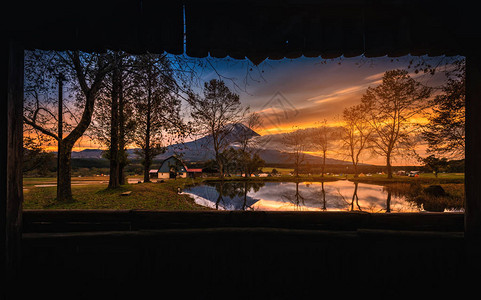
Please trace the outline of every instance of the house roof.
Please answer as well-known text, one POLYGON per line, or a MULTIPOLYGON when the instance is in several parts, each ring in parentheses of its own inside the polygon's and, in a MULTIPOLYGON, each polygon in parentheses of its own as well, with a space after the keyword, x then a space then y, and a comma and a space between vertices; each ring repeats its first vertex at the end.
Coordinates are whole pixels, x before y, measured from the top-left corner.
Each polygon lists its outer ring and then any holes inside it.
POLYGON ((135 54, 149 52, 179 54, 184 53, 192 57, 211 57, 222 58, 228 56, 237 59, 247 58, 257 64, 266 59, 296 58, 301 56, 330 58, 357 56, 363 54, 368 57, 412 55, 465 55, 465 50, 476 44, 481 38, 481 27, 477 23, 479 19, 475 1, 460 0, 456 1, 436 0, 389 0, 377 1, 355 0, 259 0, 255 1, 223 0, 172 0, 167 2, 152 0, 92 0, 70 1, 68 5, 62 0, 45 1, 17 0, 2 4, 3 11, 9 11, 0 21, 2 30, 22 43, 28 48, 50 49, 54 50, 75 49, 87 51, 100 51, 121 49, 135 54))
POLYGON ((186 170, 187 170, 187 168, 184 162, 180 159, 174 155, 173 155, 163 160, 159 168, 158 172, 169 172, 170 170, 164 168, 164 164, 169 161, 169 160, 174 159, 179 162, 180 162, 181 166, 186 170))
POLYGON ((186 172, 195 172, 193 173, 198 172, 202 172, 203 169, 187 169, 189 168, 185 169, 188 171, 186 172))

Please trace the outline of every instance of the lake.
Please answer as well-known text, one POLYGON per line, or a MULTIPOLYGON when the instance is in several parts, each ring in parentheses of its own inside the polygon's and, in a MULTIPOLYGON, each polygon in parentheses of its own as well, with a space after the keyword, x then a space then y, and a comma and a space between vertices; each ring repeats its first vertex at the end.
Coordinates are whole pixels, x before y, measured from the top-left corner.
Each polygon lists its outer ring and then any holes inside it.
POLYGON ((422 206, 407 200, 407 197, 393 192, 381 185, 361 183, 356 183, 346 180, 324 182, 277 182, 239 181, 209 182, 185 188, 183 192, 193 197, 198 204, 220 210, 246 210, 269 211, 362 211, 378 213, 389 212, 418 212, 423 210, 422 206))

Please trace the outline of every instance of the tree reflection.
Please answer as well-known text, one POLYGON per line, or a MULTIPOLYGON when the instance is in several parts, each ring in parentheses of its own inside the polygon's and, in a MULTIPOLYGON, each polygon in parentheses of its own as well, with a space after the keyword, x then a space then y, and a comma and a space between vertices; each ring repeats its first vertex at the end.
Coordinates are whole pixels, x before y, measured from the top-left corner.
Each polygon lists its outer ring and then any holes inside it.
POLYGON ((239 209, 245 210, 252 209, 252 203, 249 204, 250 197, 246 196, 250 191, 257 192, 266 184, 262 182, 244 181, 221 181, 219 182, 209 183, 209 185, 214 186, 218 195, 215 203, 215 207, 218 211, 220 205, 223 209, 227 209, 229 203, 230 204, 237 209, 239 203, 241 204, 239 209))
MULTIPOLYGON (((218 197, 216 201, 215 206, 216 210, 220 209, 219 208, 219 204, 222 200, 223 203, 224 201, 223 200, 224 194, 223 189, 224 185, 224 181, 221 182, 215 186, 218 193, 218 197)), ((225 207, 225 203, 224 203, 224 207, 225 207)))
POLYGON ((322 202, 323 203, 322 210, 325 211, 327 209, 326 204, 326 193, 324 187, 324 183, 322 180, 321 184, 321 188, 322 202))
POLYGON ((391 201, 392 193, 391 189, 388 188, 387 191, 386 209, 386 213, 390 213, 391 211, 391 201))
POLYGON ((351 204, 351 211, 354 211, 354 203, 355 201, 359 211, 363 211, 362 210, 359 204, 359 199, 357 194, 358 190, 358 183, 356 180, 354 183, 354 189, 351 204))
POLYGON ((288 202, 292 203, 295 209, 301 210, 305 203, 304 204, 305 198, 300 194, 299 187, 299 181, 295 181, 295 190, 294 192, 290 191, 287 191, 281 194, 281 198, 288 201, 288 202))

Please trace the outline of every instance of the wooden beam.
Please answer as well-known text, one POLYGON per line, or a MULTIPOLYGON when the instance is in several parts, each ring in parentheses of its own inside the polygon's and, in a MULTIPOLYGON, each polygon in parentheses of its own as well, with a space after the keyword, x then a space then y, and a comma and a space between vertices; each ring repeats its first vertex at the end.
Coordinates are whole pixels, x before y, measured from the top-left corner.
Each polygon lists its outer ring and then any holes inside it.
MULTIPOLYGON (((4 79, 0 86, 0 107, 1 120, 0 137, 1 141, 0 154, 0 196, 1 258, 2 275, 7 279, 5 287, 12 286, 18 277, 20 254, 23 191, 22 186, 22 170, 23 124, 22 120, 23 108, 24 54, 22 47, 16 43, 5 39, 1 44, 1 68, 4 79)), ((8 295, 7 289, 2 288, 3 296, 8 295)))
POLYGON ((465 232, 467 237, 472 237, 477 238, 481 237, 481 151, 481 128, 480 124, 481 110, 481 55, 473 50, 472 55, 467 55, 466 62, 466 152, 465 156, 466 162, 465 193, 466 197, 465 212, 465 232))

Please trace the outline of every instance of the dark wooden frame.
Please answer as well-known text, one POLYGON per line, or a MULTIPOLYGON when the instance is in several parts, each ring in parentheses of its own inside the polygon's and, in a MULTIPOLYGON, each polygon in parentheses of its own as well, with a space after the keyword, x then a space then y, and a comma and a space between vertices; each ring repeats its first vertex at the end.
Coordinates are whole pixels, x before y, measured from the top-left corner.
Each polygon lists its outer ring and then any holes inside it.
POLYGON ((481 239, 481 155, 480 151, 481 147, 481 127, 479 123, 481 115, 481 57, 477 51, 473 51, 467 54, 466 63, 466 153, 465 157, 466 165, 465 193, 466 197, 465 210, 465 233, 467 237, 476 240, 481 239))
MULTIPOLYGON (((9 286, 18 276, 20 253, 23 191, 22 172, 23 120, 23 74, 24 48, 13 40, 7 40, 2 43, 1 55, 2 59, 1 65, 3 76, 1 87, 1 111, 2 115, 1 132, 1 156, 0 188, 1 194, 0 211, 1 233, 0 240, 2 248, 1 253, 2 274, 7 280, 5 286, 9 286)), ((1 293, 5 293, 4 288, 1 293)))
MULTIPOLYGON (((22 163, 21 153, 23 140, 22 133, 23 83, 23 44, 15 39, 15 35, 3 35, 0 54, 2 58, 1 67, 3 76, 0 91, 1 112, 0 136, 1 140, 0 149, 0 241, 1 245, 0 254, 2 273, 7 280, 6 285, 16 279, 17 275, 21 243, 22 225, 22 202, 23 198, 21 169, 22 163)), ((459 41, 464 51, 458 54, 467 56, 466 103, 466 207, 464 217, 464 229, 465 237, 470 241, 478 242, 481 237, 481 158, 479 151, 481 147, 481 127, 479 123, 481 116, 481 56, 475 43, 478 39, 475 30, 471 29, 474 37, 469 37, 464 41, 459 41)), ((239 214, 239 218, 252 218, 250 214, 239 214)), ((462 19, 464 25, 469 26, 468 21, 462 19)), ((472 26, 476 25, 472 19, 472 26)), ((6 293, 5 289, 0 293, 6 293)))

